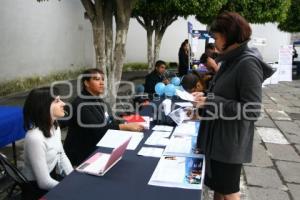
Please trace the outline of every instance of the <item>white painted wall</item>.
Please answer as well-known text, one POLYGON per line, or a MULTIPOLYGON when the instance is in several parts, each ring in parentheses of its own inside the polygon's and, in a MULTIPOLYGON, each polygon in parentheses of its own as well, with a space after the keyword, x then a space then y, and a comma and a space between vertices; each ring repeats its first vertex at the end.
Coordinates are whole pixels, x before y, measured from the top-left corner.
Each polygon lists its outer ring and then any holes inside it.
POLYGON ((35 0, 2 0, 0 8, 0 80, 2 81, 22 76, 44 75, 50 72, 82 66, 91 66, 93 63, 94 51, 92 47, 92 38, 90 22, 83 18, 84 10, 79 0, 61 0, 63 1, 52 0, 47 2, 39 3, 35 0))
MULTIPOLYGON (((281 44, 282 45, 290 44, 290 34, 288 33, 282 32, 277 29, 277 24, 268 23, 264 25, 258 24, 251 24, 252 32, 252 38, 265 38, 267 46, 255 46, 250 40, 249 46, 254 46, 258 48, 261 52, 263 56, 265 61, 270 62, 274 62, 278 60, 278 50, 281 44)), ((187 38, 187 21, 190 21, 193 25, 194 29, 201 30, 206 30, 206 26, 198 22, 193 16, 187 18, 189 19, 180 18, 171 25, 167 30, 163 38, 161 47, 160 58, 167 61, 174 61, 178 62, 178 52, 181 42, 187 38)), ((138 61, 143 61, 147 60, 146 54, 147 50, 146 41, 146 32, 138 23, 135 19, 132 19, 130 24, 128 37, 127 48, 127 62, 138 61)))
MULTIPOLYGON (((54 71, 73 68, 83 66, 95 66, 91 26, 89 21, 83 18, 84 9, 81 4, 80 0, 52 0, 47 2, 39 3, 35 0, 2 0, 0 8, 0 81, 21 77, 36 75, 44 75, 54 71)), ((167 61, 173 61, 178 62, 178 50, 182 41, 187 38, 187 21, 193 22, 194 29, 198 29, 205 30, 205 26, 196 21, 194 17, 190 17, 186 19, 181 18, 174 22, 167 30, 162 40, 160 58, 167 61)), ((258 47, 261 51, 266 61, 275 62, 278 58, 278 46, 290 43, 290 34, 280 32, 275 25, 269 23, 265 25, 252 25, 253 31, 253 37, 266 38, 267 45, 263 47, 258 47)), ((147 62, 147 55, 146 32, 138 23, 135 19, 131 19, 126 47, 127 51, 126 62, 147 62)))
MULTIPOLYGON (((290 33, 283 32, 278 29, 277 28, 277 24, 273 23, 267 23, 265 24, 253 24, 251 25, 252 31, 252 38, 265 38, 266 40, 266 46, 255 46, 259 49, 262 54, 265 61, 270 62, 274 62, 278 61, 279 56, 278 51, 281 45, 286 45, 290 44, 291 37, 290 33)), ((250 45, 248 46, 254 46, 252 41, 250 41, 250 45)))

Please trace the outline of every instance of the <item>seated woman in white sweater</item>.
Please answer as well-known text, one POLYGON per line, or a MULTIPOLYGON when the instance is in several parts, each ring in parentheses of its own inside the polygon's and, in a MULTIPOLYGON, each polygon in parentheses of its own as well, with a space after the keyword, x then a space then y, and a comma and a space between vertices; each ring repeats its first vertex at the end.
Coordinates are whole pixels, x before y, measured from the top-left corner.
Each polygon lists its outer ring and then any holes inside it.
POLYGON ((65 154, 61 141, 61 131, 56 120, 59 118, 64 116, 64 107, 65 103, 58 97, 53 95, 57 92, 56 88, 52 90, 52 95, 49 87, 45 87, 32 90, 29 94, 25 102, 23 111, 24 117, 24 126, 27 131, 25 138, 24 149, 24 166, 23 173, 36 189, 39 197, 43 195, 49 190, 58 184, 59 175, 68 175, 73 169, 73 168, 68 158, 65 154))

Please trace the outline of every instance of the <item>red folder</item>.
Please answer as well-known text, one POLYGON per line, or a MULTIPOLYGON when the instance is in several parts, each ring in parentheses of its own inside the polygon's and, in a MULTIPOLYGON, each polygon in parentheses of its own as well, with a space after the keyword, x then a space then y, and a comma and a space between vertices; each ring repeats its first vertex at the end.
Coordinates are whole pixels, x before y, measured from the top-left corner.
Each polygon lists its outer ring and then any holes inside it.
POLYGON ((124 116, 123 118, 127 123, 134 122, 145 122, 144 118, 142 116, 138 115, 127 115, 129 116, 124 116))

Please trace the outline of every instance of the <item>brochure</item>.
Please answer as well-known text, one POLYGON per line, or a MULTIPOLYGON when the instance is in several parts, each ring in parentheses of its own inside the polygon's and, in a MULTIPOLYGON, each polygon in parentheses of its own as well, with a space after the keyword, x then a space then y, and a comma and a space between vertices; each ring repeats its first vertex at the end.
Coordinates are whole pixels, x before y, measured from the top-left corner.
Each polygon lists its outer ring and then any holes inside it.
POLYGON ((156 186, 171 187, 201 190, 203 185, 203 176, 205 173, 205 158, 203 154, 202 157, 198 158, 187 157, 171 156, 163 156, 160 160, 148 183, 150 185, 156 186))

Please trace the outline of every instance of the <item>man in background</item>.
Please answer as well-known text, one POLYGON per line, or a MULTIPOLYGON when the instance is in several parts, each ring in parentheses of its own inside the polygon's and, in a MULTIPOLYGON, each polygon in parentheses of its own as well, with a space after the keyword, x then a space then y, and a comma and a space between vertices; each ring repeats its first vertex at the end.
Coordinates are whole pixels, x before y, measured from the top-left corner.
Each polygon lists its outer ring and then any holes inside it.
POLYGON ((155 68, 151 73, 146 76, 145 83, 145 92, 151 95, 155 93, 155 85, 159 82, 163 82, 164 84, 168 84, 169 82, 165 74, 166 72, 166 64, 164 61, 160 60, 158 60, 155 64, 155 68))

